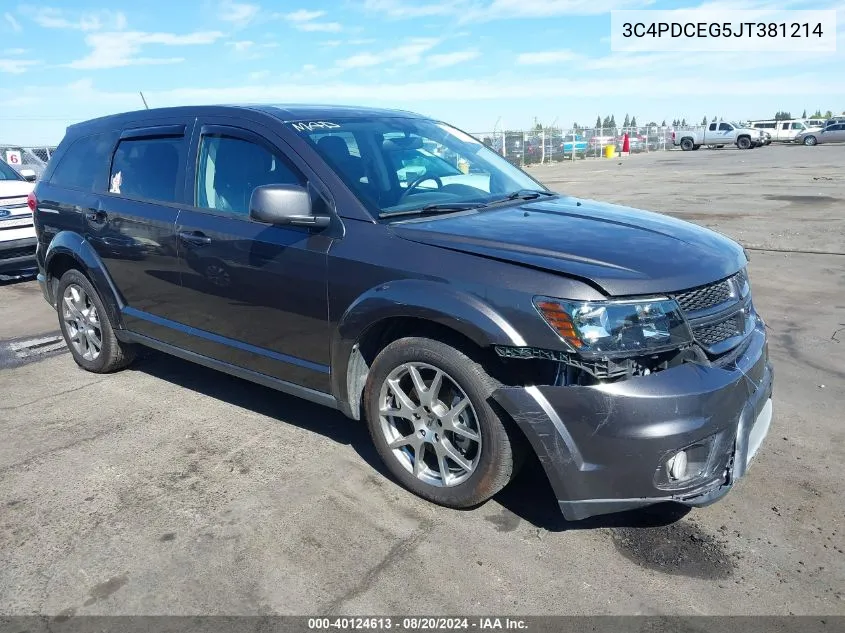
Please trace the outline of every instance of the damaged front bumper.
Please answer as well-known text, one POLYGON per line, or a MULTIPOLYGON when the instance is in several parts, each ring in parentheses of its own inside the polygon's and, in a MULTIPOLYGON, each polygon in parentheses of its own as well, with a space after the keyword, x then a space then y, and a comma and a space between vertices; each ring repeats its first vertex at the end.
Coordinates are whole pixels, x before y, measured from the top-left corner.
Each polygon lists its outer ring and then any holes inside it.
POLYGON ((759 319, 736 357, 725 367, 688 363, 653 374, 594 386, 551 386, 501 387, 492 396, 511 415, 533 446, 549 478, 564 517, 569 520, 632 509, 666 501, 674 501, 693 506, 709 505, 726 494, 747 468, 768 431, 772 415, 771 395, 773 378, 764 326, 759 319), (671 459, 680 451, 692 456, 687 478, 671 480, 671 459))

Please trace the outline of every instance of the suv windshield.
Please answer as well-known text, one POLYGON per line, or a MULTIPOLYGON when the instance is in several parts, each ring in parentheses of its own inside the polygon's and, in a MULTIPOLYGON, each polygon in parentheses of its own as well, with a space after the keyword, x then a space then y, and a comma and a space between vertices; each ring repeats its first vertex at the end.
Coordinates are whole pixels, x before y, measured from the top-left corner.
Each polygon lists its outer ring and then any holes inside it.
POLYGON ((471 208, 508 198, 517 192, 532 191, 547 192, 544 187, 474 138, 441 122, 414 118, 373 117, 313 122, 294 122, 289 124, 298 134, 307 140, 350 188, 374 216, 387 217, 436 210, 453 210, 471 208))
POLYGON ((0 159, 0 181, 11 180, 19 181, 23 179, 14 169, 0 159))

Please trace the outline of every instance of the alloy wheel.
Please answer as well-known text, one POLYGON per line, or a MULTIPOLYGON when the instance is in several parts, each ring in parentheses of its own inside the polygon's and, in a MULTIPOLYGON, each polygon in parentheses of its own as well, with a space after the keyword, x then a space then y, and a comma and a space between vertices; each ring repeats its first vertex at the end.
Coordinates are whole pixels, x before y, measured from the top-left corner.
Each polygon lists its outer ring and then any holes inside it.
POLYGON ((379 396, 379 425, 391 453, 403 467, 421 481, 437 487, 455 486, 467 480, 475 471, 481 455, 482 437, 477 416, 468 396, 452 377, 442 370, 426 363, 410 362, 396 367, 383 382, 379 396))
POLYGON ((102 332, 98 313, 96 307, 82 287, 76 284, 69 284, 64 291, 62 301, 62 313, 68 336, 69 341, 77 353, 86 360, 93 361, 100 355, 102 347, 102 332))

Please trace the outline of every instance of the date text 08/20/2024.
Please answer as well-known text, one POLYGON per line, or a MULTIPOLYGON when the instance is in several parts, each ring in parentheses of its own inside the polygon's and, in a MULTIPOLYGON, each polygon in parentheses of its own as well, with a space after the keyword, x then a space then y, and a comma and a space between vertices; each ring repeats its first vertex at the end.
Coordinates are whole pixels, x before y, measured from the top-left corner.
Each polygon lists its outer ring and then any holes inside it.
POLYGON ((523 619, 518 618, 482 617, 404 617, 400 618, 382 617, 348 617, 320 618, 308 618, 308 629, 314 631, 353 630, 367 629, 409 631, 458 630, 528 630, 528 623, 523 619))

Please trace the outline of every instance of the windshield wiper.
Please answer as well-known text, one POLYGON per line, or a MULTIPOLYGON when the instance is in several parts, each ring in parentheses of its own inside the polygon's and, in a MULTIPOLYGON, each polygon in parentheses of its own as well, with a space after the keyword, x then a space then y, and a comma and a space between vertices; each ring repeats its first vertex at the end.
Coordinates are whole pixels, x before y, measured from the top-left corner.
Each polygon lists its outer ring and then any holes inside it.
POLYGON ((379 218, 384 218, 411 215, 431 215, 456 211, 484 208, 500 203, 512 201, 519 199, 524 200, 529 200, 538 198, 542 196, 551 197, 558 195, 552 192, 542 190, 522 189, 510 193, 503 197, 484 202, 452 202, 428 204, 422 207, 405 211, 391 212, 384 212, 379 214, 379 218))
POLYGON ((490 202, 498 202, 515 200, 519 199, 526 200, 535 199, 541 196, 555 196, 555 193, 543 190, 524 189, 520 189, 509 194, 503 198, 492 201, 490 202))
POLYGON ((433 215, 441 213, 446 213, 454 211, 469 210, 485 206, 485 203, 477 202, 450 202, 446 203, 429 204, 419 208, 404 211, 392 212, 384 212, 379 214, 379 218, 412 215, 433 215))

